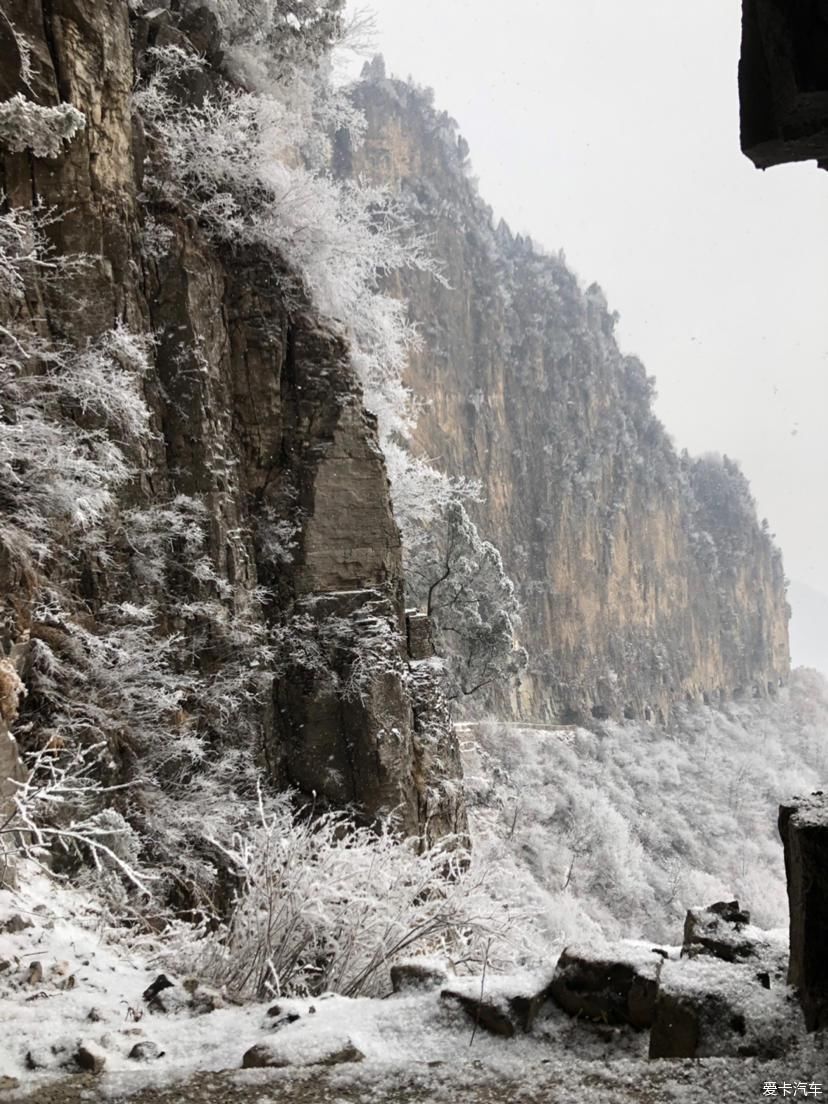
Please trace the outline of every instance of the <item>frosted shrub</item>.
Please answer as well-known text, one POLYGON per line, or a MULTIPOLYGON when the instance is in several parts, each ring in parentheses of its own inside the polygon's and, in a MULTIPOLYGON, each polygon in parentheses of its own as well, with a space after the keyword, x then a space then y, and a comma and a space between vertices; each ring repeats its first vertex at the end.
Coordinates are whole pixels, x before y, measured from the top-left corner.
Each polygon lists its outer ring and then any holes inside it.
POLYGON ((207 6, 217 15, 225 40, 230 47, 240 44, 248 47, 261 45, 265 47, 282 69, 308 65, 326 54, 343 33, 345 0, 208 0, 207 6))
POLYGON ((0 103, 0 141, 13 152, 21 152, 28 149, 37 157, 56 158, 64 152, 64 143, 69 141, 86 126, 85 115, 69 103, 63 103, 50 107, 45 107, 35 103, 19 93, 11 98, 0 103))
POLYGON ((449 507, 458 502, 481 500, 480 483, 460 477, 449 477, 425 460, 412 454, 393 440, 389 440, 385 446, 386 465, 393 490, 394 513, 406 546, 412 547, 422 534, 438 524, 444 517, 449 507))
POLYGON ((490 542, 483 540, 460 501, 450 500, 437 524, 423 527, 409 544, 407 561, 409 593, 434 621, 440 650, 449 660, 449 692, 454 697, 471 695, 499 680, 516 676, 527 663, 526 652, 516 644, 516 628, 519 621, 519 610, 514 585, 505 573, 499 550, 490 542))
POLYGON ((195 970, 216 984, 226 985, 233 993, 251 997, 290 992, 319 994, 330 989, 348 996, 387 994, 389 966, 398 956, 422 953, 446 955, 459 969, 480 967, 487 955, 490 963, 513 964, 523 951, 511 941, 524 918, 495 897, 485 878, 464 873, 467 856, 449 844, 419 856, 413 843, 401 842, 388 824, 375 829, 357 826, 345 813, 297 818, 285 795, 267 813, 262 807, 260 824, 223 851, 242 885, 228 926, 204 943, 195 970))
POLYGON ((136 750, 148 756, 143 769, 150 772, 155 747, 169 753, 165 737, 190 681, 170 668, 177 640, 157 636, 152 610, 125 605, 104 607, 99 614, 107 629, 95 632, 83 628, 62 607, 54 592, 44 592, 42 602, 33 609, 34 632, 27 671, 31 710, 16 729, 24 747, 108 746, 113 756, 136 750))
POLYGON ((30 758, 26 779, 17 783, 10 799, 11 809, 0 822, 0 871, 17 855, 22 854, 41 863, 59 858, 64 862, 90 862, 100 874, 115 872, 142 891, 150 880, 138 872, 138 840, 133 830, 119 813, 103 806, 120 787, 106 787, 99 779, 99 758, 108 754, 105 746, 94 746, 63 751, 51 745, 30 758))
MULTIPOLYGON (((41 558, 47 554, 61 524, 83 531, 98 523, 113 505, 113 491, 131 475, 122 442, 141 440, 149 433, 149 414, 141 393, 141 378, 148 366, 146 342, 119 325, 82 349, 67 343, 42 341, 28 325, 11 318, 0 330, 0 540, 17 554, 41 558), (87 422, 82 428, 76 417, 87 422)), ((11 208, 0 216, 0 287, 13 309, 23 302, 24 291, 34 281, 65 281, 83 266, 84 258, 55 258, 46 241, 43 230, 53 216, 45 211, 22 212, 11 208)))

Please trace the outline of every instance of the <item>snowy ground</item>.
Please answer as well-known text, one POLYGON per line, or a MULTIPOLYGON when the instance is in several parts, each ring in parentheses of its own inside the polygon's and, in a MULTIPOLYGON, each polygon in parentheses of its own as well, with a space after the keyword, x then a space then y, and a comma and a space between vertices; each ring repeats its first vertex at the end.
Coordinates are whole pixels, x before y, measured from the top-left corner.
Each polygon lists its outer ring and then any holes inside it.
MULTIPOLYGON (((288 1100, 296 1104, 354 1101, 454 1101, 461 1102, 597 1100, 614 1102, 641 1101, 761 1100, 765 1083, 819 1083, 828 1099, 828 1053, 811 1040, 797 1056, 767 1066, 751 1061, 647 1062, 647 1035, 583 1024, 551 1010, 530 1033, 506 1040, 477 1029, 467 1015, 432 991, 394 995, 384 999, 347 999, 336 996, 219 1007, 198 1014, 191 1008, 171 1001, 169 1012, 149 1011, 141 995, 158 974, 158 965, 107 938, 102 919, 87 897, 39 877, 18 893, 0 892, 0 966, 0 1014, 3 1044, 0 1050, 0 1100, 26 1099, 44 1104, 120 1099, 133 1094, 136 1103, 231 1101, 235 1104, 288 1100), (263 1042, 288 1066, 275 1070, 240 1070, 244 1051, 263 1042), (98 1076, 75 1072, 73 1059, 81 1045, 106 1064, 98 1076), (154 1042, 163 1055, 147 1063, 128 1057, 137 1042, 154 1042), (360 1051, 363 1059, 326 1067, 325 1061, 348 1045, 360 1051), (267 1014, 278 1003, 279 1015, 267 1014)), ((485 979, 486 997, 535 991, 551 976, 553 961, 540 974, 485 979)), ((479 977, 453 980, 451 986, 469 994, 480 992, 479 977)), ((206 1007, 221 1003, 207 993, 206 1007)))

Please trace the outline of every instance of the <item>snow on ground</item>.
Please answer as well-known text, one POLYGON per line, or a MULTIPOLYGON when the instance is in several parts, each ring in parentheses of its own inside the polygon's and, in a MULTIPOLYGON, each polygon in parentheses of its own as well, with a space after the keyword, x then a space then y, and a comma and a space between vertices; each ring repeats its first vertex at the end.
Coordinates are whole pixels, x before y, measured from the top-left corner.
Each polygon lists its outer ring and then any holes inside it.
MULTIPOLYGON (((0 1017, 4 1039, 0 1055, 0 1099, 23 1098, 45 1104, 120 1099, 127 1093, 164 1093, 163 1101, 229 1100, 237 1104, 290 1100, 297 1104, 331 1101, 486 1101, 589 1099, 607 1101, 693 1101, 710 1098, 695 1092, 704 1081, 744 1087, 743 1100, 761 1099, 764 1080, 819 1082, 828 1097, 828 1061, 814 1046, 770 1067, 736 1060, 673 1064, 646 1061, 647 1034, 583 1023, 551 1010, 529 1034, 507 1039, 486 1034, 455 1003, 441 1000, 439 991, 410 991, 380 999, 348 999, 332 995, 309 999, 273 1000, 242 1007, 228 1004, 200 1015, 175 1002, 170 1012, 150 1012, 141 995, 160 971, 151 958, 116 941, 89 895, 52 883, 39 874, 17 892, 0 891, 0 963, 0 1017), (66 1069, 81 1042, 105 1058, 105 1071, 93 1080, 66 1069), (243 1055, 252 1045, 263 1043, 290 1068, 282 1070, 240 1070, 243 1055), (128 1058, 136 1042, 153 1041, 164 1054, 148 1064, 128 1058), (335 1066, 313 1065, 350 1045, 364 1058, 335 1066), (209 1081, 209 1071, 233 1071, 209 1081), (279 1015, 267 1015, 276 1003, 279 1015)), ((510 995, 535 993, 552 975, 554 955, 547 969, 516 976, 450 979, 451 988, 472 996, 484 991, 487 999, 500 1004, 510 995)))
MULTIPOLYGON (((519 1064, 551 1044, 544 1033, 511 1040, 494 1039, 479 1029, 471 1046, 472 1023, 461 1010, 440 1000, 438 992, 416 992, 375 999, 326 995, 311 999, 279 999, 243 1006, 228 1004, 198 1015, 184 1006, 165 1013, 149 1011, 142 995, 161 970, 150 959, 114 940, 97 905, 86 895, 37 875, 16 892, 0 891, 0 962, 8 964, 0 972, 0 1022, 7 1026, 0 1061, 0 1074, 31 1086, 70 1067, 82 1041, 103 1052, 108 1072, 141 1070, 141 1065, 128 1055, 136 1043, 150 1039, 164 1054, 144 1067, 152 1080, 184 1076, 192 1072, 238 1068, 248 1047, 268 1040, 289 1065, 306 1065, 349 1042, 369 1061, 392 1061, 405 1066, 432 1061, 449 1062, 468 1052, 469 1061, 498 1059, 504 1054, 519 1064), (281 1009, 277 1018, 266 1014, 276 1004, 281 1009)), ((554 957, 547 972, 506 978, 490 976, 485 982, 486 998, 538 991, 552 975, 554 957)), ((464 993, 480 993, 480 978, 456 978, 450 986, 464 993)), ((572 1025, 562 1018, 552 1031, 565 1044, 572 1025)), ((606 1052, 606 1040, 596 1039, 596 1055, 606 1052)), ((638 1050, 644 1042, 636 1037, 632 1045, 638 1050)))
POLYGON ((0 1022, 8 1025, 0 1058, 0 1074, 30 1081, 43 1076, 43 1070, 26 1070, 28 1053, 35 1063, 53 1071, 75 1052, 79 1041, 88 1040, 105 1050, 107 1069, 128 1069, 136 1066, 126 1055, 139 1040, 152 1039, 166 1054, 158 1063, 166 1068, 219 1069, 238 1063, 238 1038, 255 1034, 264 1009, 227 1007, 203 1016, 147 1014, 142 994, 160 971, 144 958, 108 938, 103 914, 90 897, 50 881, 43 875, 25 879, 25 887, 18 892, 0 891, 0 963, 8 964, 0 973, 0 1022), (16 917, 29 926, 13 933, 2 929, 16 917))
MULTIPOLYGON (((178 1083, 183 1101, 203 1099, 187 1092, 212 1092, 212 1070, 219 1095, 237 1082, 242 1104, 258 1085, 296 1086, 296 1104, 315 1103, 314 1086, 325 1084, 325 1100, 460 1100, 466 1084, 473 1100, 521 1099, 570 1099, 696 1102, 698 1085, 713 1086, 717 1099, 762 1099, 762 1081, 817 1083, 828 1100, 828 1058, 823 1037, 792 1041, 787 1059, 761 1066, 753 1060, 722 1059, 693 1062, 686 1077, 672 1064, 646 1061, 647 1035, 574 1021, 553 1009, 528 1034, 505 1040, 477 1030, 457 1003, 441 1000, 438 992, 415 992, 378 999, 334 997, 237 1005, 199 985, 194 995, 208 1010, 196 1015, 181 984, 171 992, 185 995, 169 1012, 150 1011, 141 994, 167 966, 157 957, 157 947, 115 931, 93 894, 26 871, 19 891, 0 890, 0 1103, 13 1085, 55 1104, 178 1083), (93 1097, 82 1074, 68 1072, 81 1042, 106 1061, 93 1097), (240 1070, 242 1056, 263 1041, 290 1066, 283 1071, 240 1070), (347 1046, 358 1049, 364 1059, 328 1068, 311 1064, 347 1046), (128 1056, 138 1042, 155 1043, 162 1056, 145 1063, 128 1056), (395 1095, 394 1086, 408 1085, 412 1096, 395 1095), (503 1086, 501 1095, 486 1096, 493 1085, 503 1086), (281 1015, 267 1016, 276 1002, 281 1015)), ((657 940, 678 938, 685 908, 739 895, 763 925, 777 921, 785 907, 783 870, 773 814, 778 800, 824 776, 826 704, 802 694, 790 705, 734 707, 728 715, 702 709, 681 716, 678 736, 640 726, 608 726, 600 733, 477 726, 463 734, 474 838, 473 867, 484 868, 504 899, 520 904, 537 931, 539 970, 519 976, 486 976, 485 997, 502 1003, 507 996, 537 992, 549 979, 563 944, 638 935, 645 956, 657 940)), ((675 988, 707 983, 708 963, 677 971, 670 962, 663 980, 675 988)), ((780 1012, 762 989, 750 992, 756 1018, 780 1012)), ((451 988, 477 996, 481 978, 451 979, 451 988)), ((784 950, 784 933, 769 940, 784 950)))

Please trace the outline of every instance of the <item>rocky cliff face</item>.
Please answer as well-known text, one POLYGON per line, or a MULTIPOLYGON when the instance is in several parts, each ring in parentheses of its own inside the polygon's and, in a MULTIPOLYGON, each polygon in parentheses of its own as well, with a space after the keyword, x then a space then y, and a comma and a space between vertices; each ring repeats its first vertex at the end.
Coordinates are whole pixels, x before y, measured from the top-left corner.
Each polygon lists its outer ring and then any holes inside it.
MULTIPOLYGON (((465 826, 462 802, 441 786, 459 772, 455 737, 439 710, 418 700, 406 653, 400 542, 373 419, 365 410, 345 342, 295 290, 288 300, 278 257, 215 246, 184 208, 139 202, 146 156, 152 158, 131 94, 147 46, 169 44, 219 60, 215 20, 202 8, 186 19, 159 8, 145 18, 130 12, 125 0, 8 0, 0 44, 5 97, 21 92, 43 107, 69 101, 86 114, 86 126, 58 157, 46 159, 0 144, 0 189, 13 209, 52 208, 58 217, 46 229, 57 255, 86 254, 90 262, 73 277, 71 304, 36 272, 15 320, 49 342, 64 341, 81 348, 118 324, 151 339, 143 390, 152 414, 152 432, 133 457, 137 474, 121 497, 116 557, 105 560, 65 533, 64 551, 28 577, 4 547, 1 593, 5 649, 31 647, 22 675, 30 690, 20 722, 30 750, 42 745, 50 710, 35 686, 42 655, 70 655, 77 624, 96 641, 106 634, 111 609, 155 597, 160 609, 159 637, 193 640, 191 666, 208 688, 231 662, 243 673, 257 667, 255 691, 227 698, 211 728, 212 756, 239 747, 278 784, 356 806, 367 816, 396 809, 407 832, 434 836, 465 826), (353 683, 351 694, 337 692, 301 654, 269 675, 252 644, 270 633, 330 635, 331 624, 337 633, 327 652, 338 686, 353 683), (147 574, 145 555, 126 515, 128 509, 157 517, 171 563, 163 586, 147 574), (185 573, 186 533, 180 526, 181 502, 198 511, 204 535, 202 567, 185 573), (355 672, 366 638, 384 658, 380 671, 355 672), (57 591, 72 618, 50 616, 48 594, 57 591), (29 44, 31 72, 26 82, 17 37, 29 44)), ((202 702, 193 694, 181 698, 175 723, 199 729, 202 702)), ((178 656, 180 678, 192 673, 178 656)))
POLYGON ((570 720, 613 715, 666 719, 672 702, 741 694, 771 694, 788 673, 787 611, 780 555, 757 520, 746 483, 733 463, 679 456, 651 409, 652 383, 638 360, 621 355, 613 335, 614 319, 597 285, 583 291, 561 257, 544 254, 501 223, 497 228, 468 176, 468 149, 449 116, 433 111, 428 95, 386 78, 378 68, 355 91, 368 120, 367 139, 356 151, 344 137, 338 146, 338 171, 363 175, 401 191, 442 262, 448 287, 417 273, 396 278, 424 340, 410 367, 409 384, 427 403, 416 434, 416 448, 452 473, 480 480, 486 497, 475 516, 484 534, 501 548, 507 569, 520 588, 523 606, 522 640, 530 654, 530 667, 510 708, 526 717, 570 720))

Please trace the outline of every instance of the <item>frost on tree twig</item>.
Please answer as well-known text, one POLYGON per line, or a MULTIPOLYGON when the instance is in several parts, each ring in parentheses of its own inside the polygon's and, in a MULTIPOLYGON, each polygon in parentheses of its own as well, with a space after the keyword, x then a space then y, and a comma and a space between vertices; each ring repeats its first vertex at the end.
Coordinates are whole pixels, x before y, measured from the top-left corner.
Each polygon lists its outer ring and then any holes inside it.
POLYGON ((45 108, 19 93, 0 104, 0 140, 13 152, 21 152, 29 148, 36 157, 57 158, 63 153, 64 143, 69 141, 86 126, 86 116, 71 104, 63 103, 45 108))

